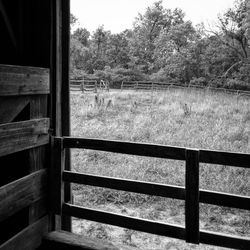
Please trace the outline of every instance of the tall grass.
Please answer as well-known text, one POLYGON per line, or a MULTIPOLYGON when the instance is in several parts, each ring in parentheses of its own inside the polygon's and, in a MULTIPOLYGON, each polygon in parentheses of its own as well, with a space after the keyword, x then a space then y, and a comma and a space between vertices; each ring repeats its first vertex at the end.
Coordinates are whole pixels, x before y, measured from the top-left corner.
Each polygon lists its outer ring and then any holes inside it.
MULTIPOLYGON (((250 99, 235 96, 221 93, 213 93, 196 90, 172 90, 164 92, 137 92, 129 91, 123 92, 115 91, 98 95, 92 94, 71 94, 72 135, 89 138, 102 138, 141 142, 147 142, 178 146, 250 153, 250 99)), ((184 162, 178 161, 134 156, 87 150, 73 150, 72 155, 73 170, 81 172, 96 174, 184 186, 185 174, 184 162)), ((170 218, 171 222, 183 224, 184 220, 183 209, 184 203, 169 199, 165 199, 106 189, 74 185, 75 200, 77 204, 85 204, 96 207, 100 206, 105 209, 111 208, 120 210, 125 209, 129 215, 138 208, 143 211, 142 217, 164 221, 170 218)), ((244 195, 250 195, 250 171, 245 169, 232 167, 201 164, 200 175, 200 188, 244 195)), ((221 208, 203 205, 201 227, 217 229, 220 222, 227 223, 227 228, 222 228, 226 232, 234 231, 238 226, 242 229, 235 232, 245 235, 250 233, 249 225, 250 221, 245 212, 227 209, 223 209, 224 217, 221 213, 221 208), (237 215, 236 222, 227 221, 227 215, 237 215), (219 222, 212 219, 217 217, 221 218, 219 222)))

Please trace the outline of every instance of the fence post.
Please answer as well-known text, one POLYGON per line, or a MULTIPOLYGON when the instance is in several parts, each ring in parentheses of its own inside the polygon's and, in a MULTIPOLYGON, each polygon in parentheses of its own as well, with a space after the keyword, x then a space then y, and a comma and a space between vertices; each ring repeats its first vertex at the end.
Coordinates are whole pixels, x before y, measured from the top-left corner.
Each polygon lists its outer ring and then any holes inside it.
POLYGON ((123 90, 123 86, 124 82, 122 80, 121 88, 121 92, 123 90))
POLYGON ((95 85, 94 90, 95 88, 94 93, 97 93, 98 86, 97 85, 97 81, 95 81, 95 83, 94 87, 95 85))
POLYGON ((59 215, 59 217, 55 217, 55 226, 54 224, 55 229, 61 229, 61 219, 62 205, 64 202, 64 184, 62 180, 62 174, 64 169, 65 157, 65 151, 63 147, 63 138, 59 137, 52 137, 51 140, 52 157, 51 158, 52 162, 49 175, 49 180, 50 198, 49 196, 51 210, 54 215, 59 215))
POLYGON ((186 236, 186 242, 197 244, 199 243, 200 234, 199 229, 199 150, 187 149, 186 150, 186 184, 185 182, 186 187, 185 210, 185 214, 186 236))

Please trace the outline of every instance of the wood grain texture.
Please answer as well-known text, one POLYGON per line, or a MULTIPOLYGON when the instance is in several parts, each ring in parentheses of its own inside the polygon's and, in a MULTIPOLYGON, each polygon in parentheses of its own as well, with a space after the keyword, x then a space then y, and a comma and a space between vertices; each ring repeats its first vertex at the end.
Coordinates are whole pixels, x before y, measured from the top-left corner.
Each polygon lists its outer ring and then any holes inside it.
POLYGON ((47 144, 49 143, 49 137, 48 133, 49 127, 49 118, 42 118, 40 119, 35 119, 27 121, 10 123, 0 125, 0 156, 1 156, 17 152, 23 150, 47 144))
POLYGON ((0 82, 1 86, 0 91, 0 96, 26 95, 43 94, 49 94, 49 69, 43 68, 32 67, 22 66, 4 65, 0 65, 0 82))
POLYGON ((17 180, 4 186, 0 187, 0 221, 1 221, 12 215, 23 208, 28 206, 36 201, 46 197, 47 183, 47 170, 41 170, 34 173, 17 180))
POLYGON ((42 245, 40 250, 52 250, 56 249, 65 250, 117 250, 128 249, 126 248, 121 248, 117 247, 110 243, 103 240, 97 239, 92 239, 84 236, 71 233, 64 231, 54 231, 45 236, 42 241, 42 245))
MULTIPOLYGON (((46 167, 48 161, 47 156, 49 156, 48 151, 46 151, 46 146, 44 146, 42 147, 31 148, 29 151, 29 172, 31 173, 37 171, 46 167)), ((30 119, 37 119, 47 117, 47 95, 32 95, 34 96, 30 96, 30 119)), ((48 205, 43 202, 36 202, 29 207, 29 224, 31 224, 37 220, 39 218, 40 214, 46 214, 48 205)))
POLYGON ((47 215, 36 222, 26 228, 9 240, 0 246, 0 250, 32 250, 36 249, 40 246, 42 239, 42 238, 48 231, 48 219, 47 215))

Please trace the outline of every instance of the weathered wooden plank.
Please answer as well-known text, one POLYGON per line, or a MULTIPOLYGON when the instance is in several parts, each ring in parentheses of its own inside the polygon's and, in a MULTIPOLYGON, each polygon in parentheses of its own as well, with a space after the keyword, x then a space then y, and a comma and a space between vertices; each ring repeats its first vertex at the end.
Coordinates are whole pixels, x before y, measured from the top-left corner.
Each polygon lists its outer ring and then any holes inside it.
POLYGON ((36 222, 26 228, 9 240, 0 246, 0 250, 17 250, 15 249, 22 250, 33 250, 40 246, 42 239, 42 238, 48 231, 48 219, 47 215, 36 222))
POLYGON ((180 199, 185 200, 185 189, 181 187, 154 183, 139 181, 123 179, 93 175, 87 174, 83 174, 67 171, 63 171, 63 181, 68 182, 72 182, 74 183, 88 185, 101 187, 108 188, 125 191, 139 193, 164 197, 180 199))
POLYGON ((27 106, 30 100, 31 99, 27 96, 18 96, 12 97, 0 97, 0 123, 7 123, 12 122, 15 117, 27 106))
POLYGON ((121 215, 114 213, 105 212, 98 210, 94 209, 90 209, 69 204, 65 203, 62 210, 65 214, 80 218, 94 221, 98 222, 127 228, 144 232, 151 233, 163 236, 172 237, 180 239, 185 239, 185 230, 182 226, 166 224, 150 220, 136 218, 128 216, 121 215))
POLYGON ((49 125, 49 118, 42 118, 40 119, 35 119, 27 121, 10 123, 0 125, 0 156, 9 154, 23 150, 39 146, 44 145, 49 143, 49 137, 48 133, 49 125))
POLYGON ((198 244, 199 242, 199 150, 191 150, 187 149, 186 152, 186 189, 185 210, 185 214, 186 236, 186 241, 191 243, 198 244))
POLYGON ((144 143, 139 143, 109 140, 94 139, 78 138, 68 137, 64 137, 63 144, 65 148, 81 148, 97 150, 110 152, 127 154, 143 156, 163 158, 170 159, 181 160, 185 160, 185 148, 161 145, 144 143))
POLYGON ((250 249, 250 239, 249 237, 245 237, 229 235, 225 234, 206 231, 201 230, 200 233, 200 242, 206 244, 219 246, 223 247, 227 247, 231 249, 239 249, 246 250, 250 249))
MULTIPOLYGON (((47 111, 48 113, 47 104, 47 100, 48 96, 46 95, 32 95, 34 96, 30 96, 30 119, 38 119, 42 118, 47 117, 47 111)), ((39 170, 45 168, 45 166, 48 161, 45 157, 49 155, 47 154, 46 153, 46 148, 44 147, 37 147, 29 150, 29 172, 31 173, 39 170)), ((33 204, 29 207, 29 224, 31 224, 39 218, 40 214, 46 213, 47 209, 47 204, 41 201, 42 202, 37 202, 33 204)))
POLYGON ((86 237, 83 235, 79 235, 64 231, 54 231, 45 236, 42 241, 41 250, 52 250, 56 249, 65 250, 97 250, 125 250, 126 248, 127 247, 119 248, 108 242, 98 239, 93 239, 86 237))
POLYGON ((47 170, 41 170, 34 173, 1 187, 0 188, 0 221, 1 221, 12 215, 23 208, 28 206, 38 200, 46 196, 47 178, 47 170))
POLYGON ((0 92, 0 96, 26 95, 41 94, 49 94, 49 69, 43 68, 32 67, 22 66, 4 65, 0 65, 0 81, 1 85, 0 92))

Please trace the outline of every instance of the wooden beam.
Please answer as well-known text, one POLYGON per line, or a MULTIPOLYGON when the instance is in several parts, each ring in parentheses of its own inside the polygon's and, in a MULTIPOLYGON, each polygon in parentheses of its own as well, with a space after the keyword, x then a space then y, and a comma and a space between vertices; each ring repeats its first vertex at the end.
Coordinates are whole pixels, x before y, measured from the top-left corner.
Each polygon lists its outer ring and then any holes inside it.
POLYGON ((186 154, 186 191, 185 210, 185 214, 186 236, 186 241, 191 243, 198 244, 199 242, 199 150, 193 150, 187 149, 186 154))
POLYGON ((250 154, 239 153, 231 152, 218 151, 206 150, 200 150, 200 162, 214 164, 224 165, 241 167, 248 168, 250 168, 250 154))
POLYGON ((117 213, 104 212, 99 210, 86 208, 78 206, 65 203, 62 208, 63 213, 71 216, 84 219, 98 222, 126 228, 154 234, 181 239, 185 239, 185 229, 181 226, 162 223, 150 220, 136 218, 128 216, 116 214, 117 213))
POLYGON ((250 196, 244 196, 231 194, 213 191, 204 190, 200 190, 200 202, 219 206, 224 206, 233 208, 237 208, 241 209, 250 210, 250 196))
POLYGON ((250 248, 250 238, 248 237, 235 236, 226 234, 211 232, 203 230, 201 230, 200 233, 200 243, 224 247, 229 247, 227 248, 234 249, 249 250, 250 248))
POLYGON ((72 182, 74 183, 88 185, 101 187, 108 188, 125 191, 145 194, 164 197, 180 199, 185 200, 185 189, 182 187, 147 182, 139 181, 109 177, 77 173, 68 171, 63 171, 63 181, 68 182, 72 182))
POLYGON ((45 94, 49 94, 49 69, 44 68, 32 67, 22 66, 4 65, 0 65, 0 82, 1 86, 0 91, 0 96, 9 96, 24 95, 45 94))
POLYGON ((52 162, 50 171, 49 190, 51 211, 57 215, 61 215, 62 203, 63 205, 64 199, 64 184, 62 180, 62 173, 64 169, 65 159, 65 150, 63 149, 62 142, 62 138, 54 138, 52 137, 51 145, 53 154, 52 155, 52 162))
POLYGON ((109 140, 94 139, 78 138, 68 137, 64 137, 63 144, 65 148, 80 148, 97 150, 118 153, 136 155, 142 156, 155 157, 169 159, 181 160, 185 160, 185 148, 171 146, 167 146, 147 143, 139 143, 109 140))
POLYGON ((56 249, 65 250, 77 250, 75 249, 82 250, 108 250, 106 249, 113 250, 125 250, 130 248, 122 247, 122 248, 114 246, 114 245, 110 243, 103 240, 97 239, 93 239, 86 237, 83 235, 79 235, 59 230, 61 231, 55 231, 50 233, 44 237, 42 241, 41 250, 52 250, 56 249))
MULTIPOLYGON (((182 147, 176 147, 167 145, 163 145, 144 143, 138 143, 121 141, 109 140, 104 140, 92 138, 88 139, 84 138, 64 137, 64 148, 80 148, 96 150, 118 153, 136 155, 154 157, 170 159, 177 160, 185 160, 185 154, 186 148, 182 147)), ((226 165, 239 167, 250 168, 250 154, 239 153, 235 152, 229 152, 206 150, 199 150, 200 154, 200 162, 204 163, 226 165)))
POLYGON ((41 170, 34 173, 17 180, 4 186, 0 187, 0 221, 1 221, 9 217, 23 208, 28 206, 38 200, 45 197, 46 193, 47 183, 47 170, 41 170))
POLYGON ((36 119, 20 122, 9 123, 0 125, 0 156, 1 156, 28 149, 47 144, 49 143, 49 137, 48 133, 49 127, 49 118, 42 118, 40 119, 36 119))
POLYGON ((40 246, 42 239, 42 238, 48 231, 48 219, 47 215, 36 222, 26 228, 9 240, 0 246, 0 250, 17 250, 15 249, 22 250, 32 250, 36 249, 40 246))

